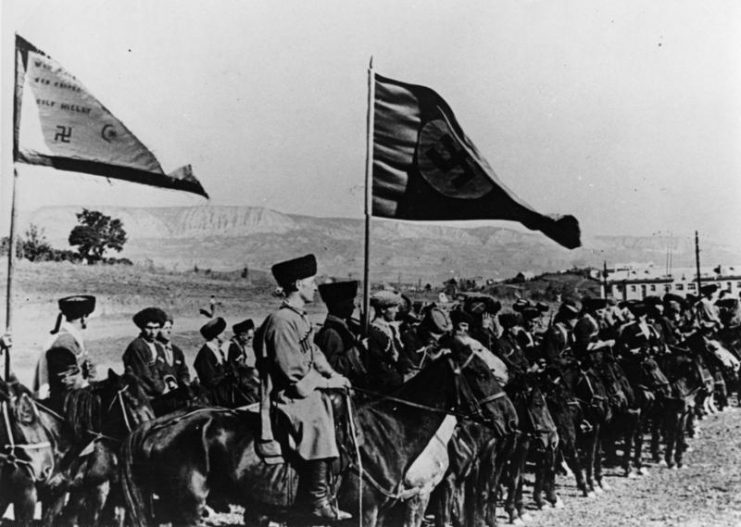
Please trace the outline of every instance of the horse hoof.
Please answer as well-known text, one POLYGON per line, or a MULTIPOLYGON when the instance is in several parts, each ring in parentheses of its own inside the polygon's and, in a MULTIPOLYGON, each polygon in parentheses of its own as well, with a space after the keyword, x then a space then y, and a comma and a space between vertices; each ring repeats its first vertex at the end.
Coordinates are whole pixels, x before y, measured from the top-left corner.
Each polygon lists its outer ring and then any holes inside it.
POLYGON ((635 472, 631 471, 626 473, 626 477, 629 479, 636 479, 638 476, 635 472))
POLYGON ((674 470, 676 468, 674 464, 672 463, 667 463, 667 468, 670 470, 674 470))
POLYGON ((594 492, 596 495, 600 495, 604 493, 603 489, 601 487, 597 486, 594 487, 594 492))
POLYGON ((606 492, 610 490, 611 490, 611 486, 605 481, 603 481, 599 483, 601 489, 606 492))
POLYGON ((649 476, 649 472, 646 468, 642 467, 638 469, 638 475, 641 476, 649 476))
POLYGON ((592 490, 588 491, 588 492, 586 497, 590 499, 596 498, 596 495, 595 491, 592 490))
POLYGON ((563 509, 564 507, 564 502, 559 498, 558 497, 554 503, 552 503, 552 507, 556 509, 563 509))

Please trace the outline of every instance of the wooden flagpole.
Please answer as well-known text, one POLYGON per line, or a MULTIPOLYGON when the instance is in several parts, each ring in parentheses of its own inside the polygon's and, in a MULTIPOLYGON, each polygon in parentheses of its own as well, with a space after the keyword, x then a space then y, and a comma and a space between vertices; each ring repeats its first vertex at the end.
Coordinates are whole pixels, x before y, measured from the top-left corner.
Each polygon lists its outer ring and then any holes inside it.
MULTIPOLYGON (((5 321, 6 333, 12 334, 13 294, 13 277, 15 258, 15 232, 17 224, 17 187, 18 173, 15 166, 13 172, 11 199, 11 209, 10 228, 8 242, 8 252, 6 290, 6 314, 5 321)), ((9 380, 10 366, 10 347, 3 349, 5 355, 4 374, 5 381, 9 380)))
POLYGON ((695 231, 695 246, 696 266, 696 270, 697 292, 698 296, 701 296, 701 290, 700 292, 702 286, 700 264, 700 256, 699 239, 699 235, 698 231, 695 231))
POLYGON ((374 115, 375 87, 375 75, 373 67, 373 57, 371 56, 368 69, 368 97, 367 120, 366 155, 365 178, 365 231, 364 254, 363 295, 363 302, 362 323, 363 335, 367 337, 370 320, 370 242, 372 207, 372 181, 373 147, 374 115))

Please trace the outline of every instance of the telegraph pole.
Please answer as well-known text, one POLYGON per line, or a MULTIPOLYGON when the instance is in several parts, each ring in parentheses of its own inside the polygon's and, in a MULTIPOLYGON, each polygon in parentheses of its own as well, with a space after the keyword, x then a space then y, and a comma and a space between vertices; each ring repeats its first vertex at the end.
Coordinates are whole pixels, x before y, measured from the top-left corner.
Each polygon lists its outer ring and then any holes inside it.
POLYGON ((695 244, 696 266, 697 295, 700 295, 701 283, 700 260, 699 235, 697 230, 695 233, 695 244))

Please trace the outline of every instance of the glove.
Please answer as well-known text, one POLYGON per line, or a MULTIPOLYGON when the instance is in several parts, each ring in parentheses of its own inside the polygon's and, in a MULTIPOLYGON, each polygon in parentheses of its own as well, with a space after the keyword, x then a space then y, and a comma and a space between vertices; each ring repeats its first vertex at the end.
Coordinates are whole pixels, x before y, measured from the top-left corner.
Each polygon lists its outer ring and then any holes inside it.
POLYGON ((325 387, 327 389, 337 389, 350 388, 351 386, 350 381, 345 377, 341 375, 336 375, 329 377, 326 381, 327 383, 325 387))

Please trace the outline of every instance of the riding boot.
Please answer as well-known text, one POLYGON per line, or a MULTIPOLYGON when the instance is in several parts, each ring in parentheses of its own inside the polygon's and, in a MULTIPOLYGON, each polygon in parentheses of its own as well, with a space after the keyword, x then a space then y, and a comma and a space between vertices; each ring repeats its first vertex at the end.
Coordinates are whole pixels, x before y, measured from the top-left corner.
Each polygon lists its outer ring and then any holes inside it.
POLYGON ((327 459, 308 461, 307 473, 309 484, 308 492, 311 508, 311 516, 315 518, 330 520, 346 520, 352 517, 349 513, 340 510, 332 505, 330 501, 329 472, 330 463, 327 459))

